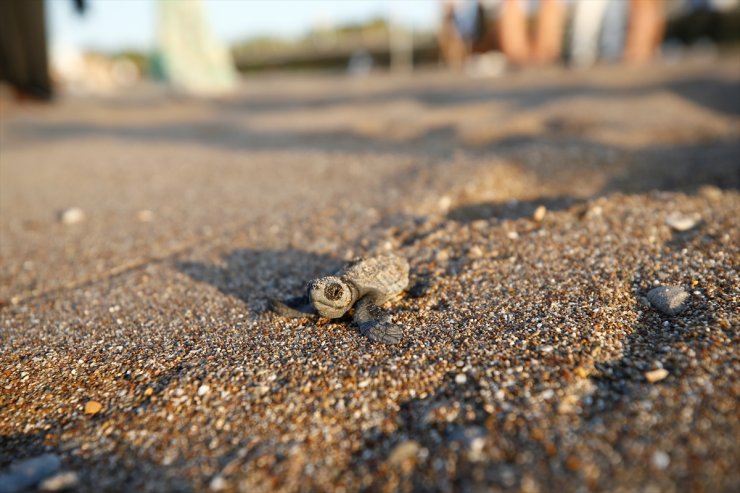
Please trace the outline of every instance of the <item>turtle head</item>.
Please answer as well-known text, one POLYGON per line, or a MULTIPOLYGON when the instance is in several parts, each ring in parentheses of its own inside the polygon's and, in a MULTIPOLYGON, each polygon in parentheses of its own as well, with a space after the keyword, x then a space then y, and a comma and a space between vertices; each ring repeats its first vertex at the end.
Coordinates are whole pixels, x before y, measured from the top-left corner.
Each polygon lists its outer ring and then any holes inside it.
POLYGON ((347 312, 352 304, 352 291, 349 285, 345 281, 340 278, 332 276, 327 276, 310 282, 308 286, 308 295, 311 303, 318 312, 320 316, 328 318, 339 318, 347 312))

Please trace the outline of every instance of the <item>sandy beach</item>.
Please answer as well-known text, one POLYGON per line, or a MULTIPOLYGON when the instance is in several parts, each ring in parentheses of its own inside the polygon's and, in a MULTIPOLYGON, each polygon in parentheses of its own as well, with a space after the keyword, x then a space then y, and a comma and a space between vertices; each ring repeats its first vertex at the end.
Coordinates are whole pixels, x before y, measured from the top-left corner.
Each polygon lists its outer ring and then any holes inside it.
POLYGON ((60 471, 75 472, 78 491, 471 491, 730 492, 740 489, 738 321, 740 210, 740 66, 736 55, 721 59, 697 59, 639 69, 605 66, 588 72, 522 71, 489 80, 433 71, 404 76, 261 75, 246 79, 237 96, 212 101, 174 97, 149 86, 111 97, 68 97, 49 107, 4 106, 0 128, 0 469, 47 452, 60 458, 60 471), (385 252, 403 255, 411 265, 411 286, 403 298, 387 306, 405 333, 400 345, 370 344, 348 320, 285 319, 267 311, 267 300, 301 294, 308 280, 332 272, 352 258, 385 252), (686 295, 680 313, 668 316, 647 297, 658 286, 677 287, 686 295))

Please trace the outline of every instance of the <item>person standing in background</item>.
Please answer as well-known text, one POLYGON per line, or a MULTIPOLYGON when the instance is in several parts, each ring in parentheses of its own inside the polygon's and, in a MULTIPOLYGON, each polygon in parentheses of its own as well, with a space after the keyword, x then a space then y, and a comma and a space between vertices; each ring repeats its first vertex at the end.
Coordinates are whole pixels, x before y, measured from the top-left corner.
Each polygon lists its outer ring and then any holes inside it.
MULTIPOLYGON (((53 98, 54 90, 49 72, 49 61, 45 17, 45 0, 0 0, 0 80, 7 82, 14 88, 16 99, 23 100, 49 101, 53 98)), ((76 9, 81 15, 85 10, 85 0, 72 0, 76 9)))
POLYGON ((561 56, 563 36, 566 16, 566 8, 563 0, 539 0, 534 31, 530 37, 527 27, 527 0, 502 0, 500 8, 500 27, 501 49, 510 61, 516 64, 525 64, 529 63, 546 64, 555 62, 561 56))
POLYGON ((628 29, 625 50, 625 62, 638 65, 647 63, 655 57, 661 44, 665 28, 665 9, 664 0, 630 0, 629 7, 628 29))

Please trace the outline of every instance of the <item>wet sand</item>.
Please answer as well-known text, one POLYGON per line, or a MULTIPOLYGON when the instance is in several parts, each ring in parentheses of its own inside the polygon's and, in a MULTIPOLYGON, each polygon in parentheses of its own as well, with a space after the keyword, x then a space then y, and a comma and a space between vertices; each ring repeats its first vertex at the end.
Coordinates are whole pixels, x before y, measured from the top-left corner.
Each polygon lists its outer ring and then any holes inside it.
POLYGON ((58 454, 64 471, 77 471, 81 491, 658 491, 732 491, 738 489, 738 239, 740 235, 740 69, 735 58, 632 70, 608 66, 591 72, 524 72, 480 81, 432 71, 407 77, 366 78, 261 76, 247 80, 238 96, 224 101, 194 101, 143 88, 118 98, 67 98, 54 107, 3 108, 0 172, 0 386, 0 467, 44 453, 58 454), (299 294, 308 279, 334 270, 353 257, 388 251, 406 256, 412 267, 412 285, 404 299, 387 306, 405 328, 405 339, 395 347, 369 344, 348 321, 287 320, 266 311, 268 298, 299 294), (689 294, 686 311, 669 317, 649 305, 646 292, 659 285, 683 287, 689 294), (57 215, 72 206, 83 210, 83 221, 66 225, 57 215), (673 214, 696 221, 688 231, 677 231, 665 222, 673 214))

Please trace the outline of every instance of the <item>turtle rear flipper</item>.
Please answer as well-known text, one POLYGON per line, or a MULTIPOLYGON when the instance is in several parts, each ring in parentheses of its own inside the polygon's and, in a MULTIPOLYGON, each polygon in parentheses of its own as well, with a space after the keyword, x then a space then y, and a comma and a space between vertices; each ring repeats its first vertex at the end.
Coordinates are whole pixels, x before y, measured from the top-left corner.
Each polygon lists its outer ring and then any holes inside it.
POLYGON ((395 344, 401 341, 403 334, 403 330, 401 326, 392 323, 390 315, 384 311, 373 301, 371 297, 366 296, 360 299, 355 305, 354 321, 363 335, 367 337, 373 342, 388 344, 395 344))
POLYGON ((317 313, 310 301, 307 295, 295 297, 282 301, 272 298, 268 299, 269 309, 272 311, 282 316, 294 318, 302 318, 317 315, 317 313))

